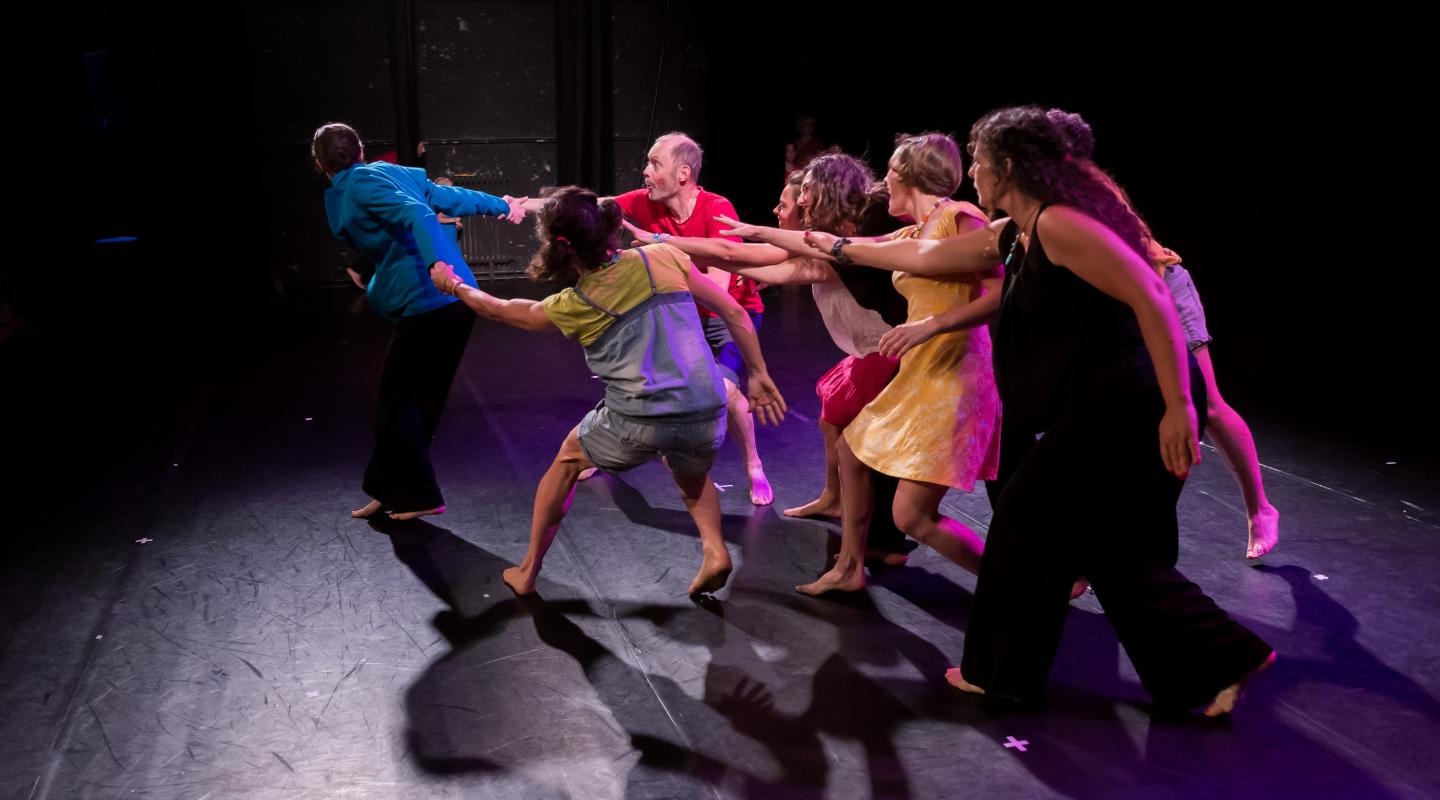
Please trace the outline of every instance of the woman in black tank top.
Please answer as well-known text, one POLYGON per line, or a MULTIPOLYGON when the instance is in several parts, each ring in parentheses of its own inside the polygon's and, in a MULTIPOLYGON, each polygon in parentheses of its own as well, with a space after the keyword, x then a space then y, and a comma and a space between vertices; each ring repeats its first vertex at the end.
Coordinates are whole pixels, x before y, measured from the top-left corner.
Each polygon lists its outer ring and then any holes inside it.
POLYGON ((961 690, 1029 701, 1040 697, 1058 646, 1073 578, 1086 576, 1157 707, 1199 708, 1211 716, 1232 710, 1244 680, 1274 661, 1272 648, 1232 619, 1175 568, 1179 538, 1174 508, 1190 466, 1199 460, 1196 402, 1204 404, 1203 384, 1184 342, 1166 286, 1144 258, 1143 225, 1113 191, 1069 156, 1062 133, 1038 106, 992 111, 971 129, 971 171, 982 206, 1009 213, 984 230, 944 240, 849 244, 823 235, 812 236, 812 247, 845 261, 926 275, 985 270, 1002 260, 1006 271, 1001 307, 994 324, 994 365, 1005 415, 999 480, 961 666, 946 675, 961 690))

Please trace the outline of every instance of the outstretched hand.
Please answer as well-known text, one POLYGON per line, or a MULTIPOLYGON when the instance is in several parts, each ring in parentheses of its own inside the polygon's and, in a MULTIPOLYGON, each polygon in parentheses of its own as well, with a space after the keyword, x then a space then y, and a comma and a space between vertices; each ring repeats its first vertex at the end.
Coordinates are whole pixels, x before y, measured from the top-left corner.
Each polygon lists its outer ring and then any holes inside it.
POLYGON ((525 204, 529 201, 529 197, 515 198, 507 195, 502 198, 508 206, 508 210, 504 217, 508 221, 513 224, 517 224, 524 220, 526 212, 525 204))
POLYGON ((818 231, 805 231, 804 238, 806 244, 819 253, 811 253, 832 261, 832 251, 834 244, 838 239, 835 235, 818 231))
POLYGON ((744 238, 756 238, 765 226, 749 225, 725 215, 716 215, 713 219, 728 228, 718 232, 720 236, 734 236, 744 238))
POLYGON ((903 324, 892 329, 883 334, 878 345, 878 352, 886 356, 894 358, 900 357, 913 348, 927 341, 935 335, 934 316, 916 322, 903 324))
POLYGON ((655 242, 655 234, 639 227, 627 219, 622 218, 622 224, 632 237, 637 246, 655 242))
POLYGON ((430 276, 435 287, 445 294, 454 295, 458 290, 459 286, 463 285, 463 281, 456 274, 452 265, 442 261, 437 261, 431 266, 430 276))
POLYGON ((751 410, 762 424, 778 426, 787 410, 785 400, 769 375, 764 373, 751 373, 747 381, 747 394, 751 410))

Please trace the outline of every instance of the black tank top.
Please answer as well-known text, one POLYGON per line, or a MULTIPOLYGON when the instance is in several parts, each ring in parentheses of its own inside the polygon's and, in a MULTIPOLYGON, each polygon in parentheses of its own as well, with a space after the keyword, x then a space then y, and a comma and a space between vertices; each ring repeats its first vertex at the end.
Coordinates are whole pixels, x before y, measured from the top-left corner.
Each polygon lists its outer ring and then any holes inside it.
POLYGON ((1018 246, 1019 227, 1013 220, 1000 233, 1000 249, 1007 255, 1001 307, 994 329, 994 368, 1007 426, 1038 434, 1071 415, 1092 413, 1119 405, 1138 392, 1157 391, 1158 381, 1132 308, 1095 288, 1068 269, 1054 264, 1046 255, 1037 230, 1032 232, 1028 249, 1018 246))

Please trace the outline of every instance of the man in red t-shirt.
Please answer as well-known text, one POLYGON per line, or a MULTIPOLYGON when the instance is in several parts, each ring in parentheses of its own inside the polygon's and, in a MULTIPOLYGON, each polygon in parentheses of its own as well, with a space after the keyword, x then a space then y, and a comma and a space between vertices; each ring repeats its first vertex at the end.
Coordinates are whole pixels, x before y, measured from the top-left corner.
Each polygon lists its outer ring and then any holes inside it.
MULTIPOLYGON (((722 226, 713 218, 719 214, 736 219, 733 205, 725 197, 704 190, 698 183, 703 154, 697 143, 683 133, 668 133, 658 138, 650 150, 644 173, 645 188, 621 194, 614 198, 634 225, 652 234, 654 241, 662 241, 666 235, 716 237, 722 226)), ((707 338, 726 377, 729 426, 745 457, 752 503, 765 506, 773 502, 773 494, 755 446, 754 425, 745 396, 738 388, 741 365, 737 350, 724 325, 708 310, 700 308, 707 338)), ((754 281, 717 269, 707 271, 708 277, 724 287, 749 314, 758 331, 764 308, 754 281)))

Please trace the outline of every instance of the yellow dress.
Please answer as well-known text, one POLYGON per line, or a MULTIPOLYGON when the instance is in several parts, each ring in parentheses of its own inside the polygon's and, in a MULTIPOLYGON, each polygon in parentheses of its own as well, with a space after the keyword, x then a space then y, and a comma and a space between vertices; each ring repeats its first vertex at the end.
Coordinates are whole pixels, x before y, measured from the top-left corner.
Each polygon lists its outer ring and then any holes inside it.
MULTIPOLYGON (((976 479, 993 480, 998 463, 1000 406, 991 364, 991 345, 988 328, 982 325, 971 329, 940 334, 906 353, 893 380, 844 430, 845 439, 858 459, 877 471, 898 478, 949 486, 970 492, 976 479)), ((981 284, 974 273, 936 279, 896 272, 892 275, 895 287, 908 301, 907 322, 915 322, 969 302, 981 296, 981 284)), ((968 215, 986 221, 984 213, 972 204, 954 201, 942 209, 927 238, 941 239, 957 234, 956 215, 968 215)), ((892 239, 915 238, 921 234, 921 226, 911 226, 895 233, 892 239)))

